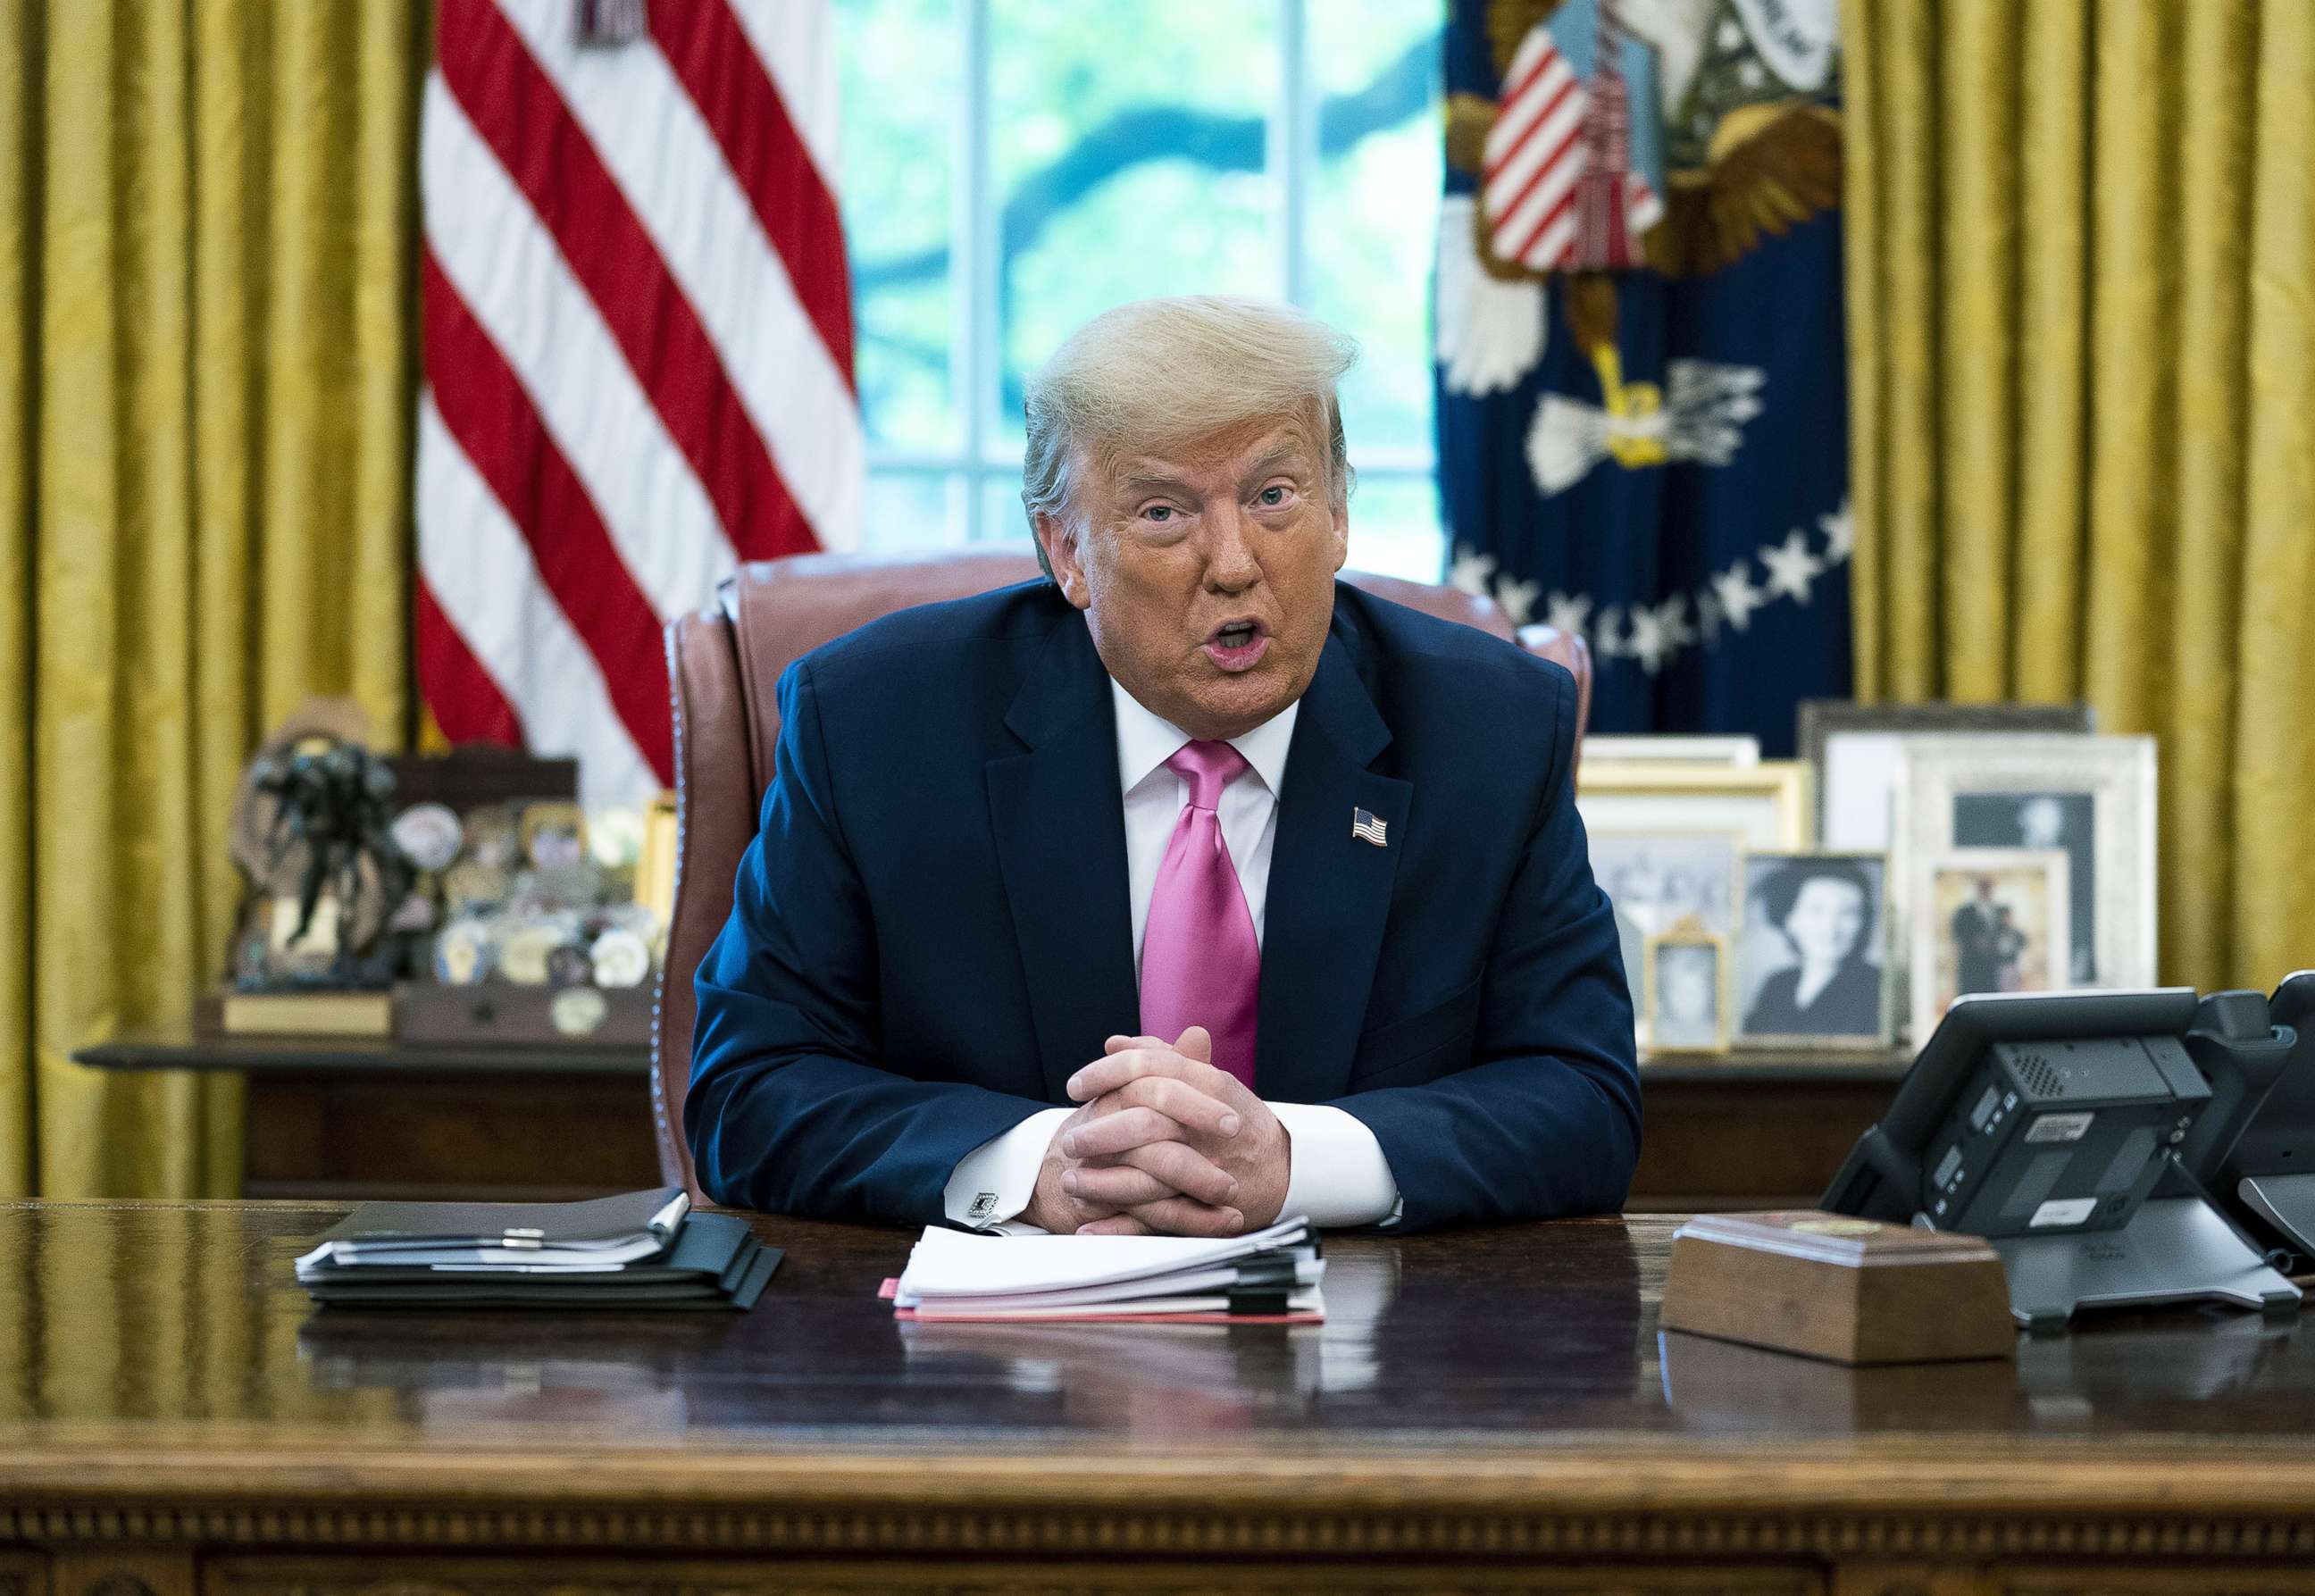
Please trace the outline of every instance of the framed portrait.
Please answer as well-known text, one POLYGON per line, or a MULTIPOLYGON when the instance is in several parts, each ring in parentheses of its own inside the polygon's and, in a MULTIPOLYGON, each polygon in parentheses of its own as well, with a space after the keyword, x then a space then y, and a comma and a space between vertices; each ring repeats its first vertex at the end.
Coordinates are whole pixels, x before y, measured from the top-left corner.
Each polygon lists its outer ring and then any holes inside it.
POLYGON ((1645 1015, 1648 1050, 1653 1054, 1726 1052, 1730 1040, 1727 940, 1690 924, 1645 940, 1642 1012, 1645 1015))
POLYGON ((1942 851, 1922 861, 1923 895, 1911 930, 1911 1025, 1915 1039, 1927 1038, 1957 997, 1978 993, 2057 991, 2071 986, 2070 857, 2064 849, 1966 848, 1942 851))
POLYGON ((1587 753, 1577 774, 1577 805, 1588 831, 1666 833, 1718 831, 1737 833, 1748 847, 1764 849, 1797 849, 1811 846, 1812 811, 1807 768, 1796 761, 1762 761, 1750 767, 1666 761, 1593 759, 1587 753))
MULTIPOLYGON (((1645 989, 1644 949, 1647 939, 1688 925, 1724 937, 1734 931, 1743 838, 1736 830, 1627 833, 1594 830, 1589 834, 1589 852, 1594 877, 1611 903, 1628 989, 1636 999, 1645 989)), ((1645 1013, 1638 1020, 1645 1038, 1645 1013)))
POLYGON ((1897 838, 1893 848, 1894 895, 1903 914, 1927 887, 1926 862, 1956 847, 2063 851, 2069 858, 2069 920, 2073 932, 2065 985, 2074 987, 2142 987, 2155 984, 2157 954, 2156 749, 2150 736, 1916 737, 1902 745, 1903 773, 1897 793, 1897 838))
POLYGON ((1798 707, 1798 755, 1812 771, 1817 800, 1817 838, 1826 848, 1885 850, 1891 847, 1900 746, 1909 737, 1934 734, 2087 734, 2095 731, 2095 713, 2089 705, 1859 704, 1843 700, 1804 700, 1798 707))
POLYGON ((1876 852, 1749 852, 1741 863, 1738 927, 1732 941, 1732 1040, 1736 1047, 1771 1046, 1788 1050, 1881 1049, 1892 1045, 1895 1030, 1887 899, 1887 857, 1876 852))

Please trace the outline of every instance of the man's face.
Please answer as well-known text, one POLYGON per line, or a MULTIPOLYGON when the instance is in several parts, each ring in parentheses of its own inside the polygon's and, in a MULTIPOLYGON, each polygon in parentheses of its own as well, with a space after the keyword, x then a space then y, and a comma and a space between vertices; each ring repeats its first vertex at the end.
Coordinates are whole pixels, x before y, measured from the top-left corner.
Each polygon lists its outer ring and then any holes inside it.
POLYGON ((1037 531, 1061 590, 1083 612, 1105 669, 1142 705, 1197 739, 1222 740, 1244 734, 1299 698, 1315 672, 1333 616, 1333 577, 1346 560, 1347 515, 1333 508, 1324 453, 1307 421, 1276 421, 1200 440, 1168 457, 1124 451, 1104 472, 1081 470, 1070 510, 1076 536, 1056 517, 1040 516, 1037 531))

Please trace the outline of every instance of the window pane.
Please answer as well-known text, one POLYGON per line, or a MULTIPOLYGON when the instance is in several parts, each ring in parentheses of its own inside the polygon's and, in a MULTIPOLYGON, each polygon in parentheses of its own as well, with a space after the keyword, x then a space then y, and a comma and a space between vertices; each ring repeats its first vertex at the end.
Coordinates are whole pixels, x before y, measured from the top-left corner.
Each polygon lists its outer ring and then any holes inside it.
POLYGON ((998 225, 999 429, 1018 448, 1022 377, 1089 316, 1117 303, 1154 295, 1204 292, 1274 295, 1281 270, 1264 165, 1268 116, 1279 90, 1275 8, 1233 0, 994 0, 991 11, 991 139, 998 225))
POLYGON ((986 475, 981 479, 982 515, 979 536, 985 541, 1025 543, 1031 536, 1021 496, 1021 478, 1017 468, 986 475))
POLYGON ((1360 478, 1351 500, 1348 565, 1352 567, 1426 582, 1439 582, 1443 573, 1443 545, 1436 484, 1428 475, 1371 474, 1360 478))
POLYGON ((954 136, 964 84, 957 22, 950 0, 839 0, 838 10, 843 113, 840 200, 854 281, 856 373, 866 431, 871 446, 954 449, 962 438, 949 357, 952 331, 950 241, 954 136))
POLYGON ((862 547, 869 553, 956 545, 964 541, 963 479, 935 473, 872 471, 867 479, 862 547))
POLYGON ((1359 336, 1364 353, 1344 387, 1344 424, 1352 450, 1409 451, 1426 458, 1434 448, 1428 299, 1441 177, 1441 141, 1437 113, 1443 7, 1435 0, 1329 0, 1308 6, 1308 39, 1315 92, 1322 96, 1320 158, 1308 206, 1309 279, 1314 313, 1359 336))

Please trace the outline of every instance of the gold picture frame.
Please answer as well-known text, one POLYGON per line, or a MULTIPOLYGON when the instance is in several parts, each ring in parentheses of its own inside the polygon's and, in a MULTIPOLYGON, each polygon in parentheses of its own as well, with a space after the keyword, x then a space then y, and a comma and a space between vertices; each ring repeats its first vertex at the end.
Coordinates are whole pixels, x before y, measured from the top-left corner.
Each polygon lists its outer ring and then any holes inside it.
POLYGON ((650 804, 644 813, 643 842, 634 871, 634 901, 650 911, 663 929, 671 923, 677 874, 679 832, 677 804, 674 794, 662 792, 650 804))
POLYGON ((1805 850, 1813 845, 1814 818, 1811 773, 1797 760, 1765 760, 1753 767, 1649 760, 1585 760, 1578 767, 1576 801, 1587 829, 1662 833, 1734 830, 1742 834, 1748 847, 1759 850, 1805 850))
POLYGON ((1690 921, 1647 938, 1645 942, 1643 1011, 1650 1058, 1685 1056, 1725 1056, 1729 1051, 1730 1021, 1729 940, 1690 921), (1665 954, 1690 950, 1709 952, 1713 968, 1700 990, 1710 998, 1709 1019, 1688 1014, 1667 1014, 1665 1004, 1677 997, 1686 1007, 1697 989, 1686 975, 1693 961, 1683 961, 1679 986, 1670 984, 1663 968, 1665 954))

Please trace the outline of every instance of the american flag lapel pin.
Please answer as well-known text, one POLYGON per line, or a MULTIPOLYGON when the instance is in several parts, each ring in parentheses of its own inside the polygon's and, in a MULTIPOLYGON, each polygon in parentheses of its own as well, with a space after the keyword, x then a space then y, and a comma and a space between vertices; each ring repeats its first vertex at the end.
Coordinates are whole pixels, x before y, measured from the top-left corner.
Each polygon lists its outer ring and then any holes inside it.
POLYGON ((1365 841, 1378 847, 1387 847, 1387 822, 1365 809, 1354 807, 1352 834, 1354 838, 1365 841))

